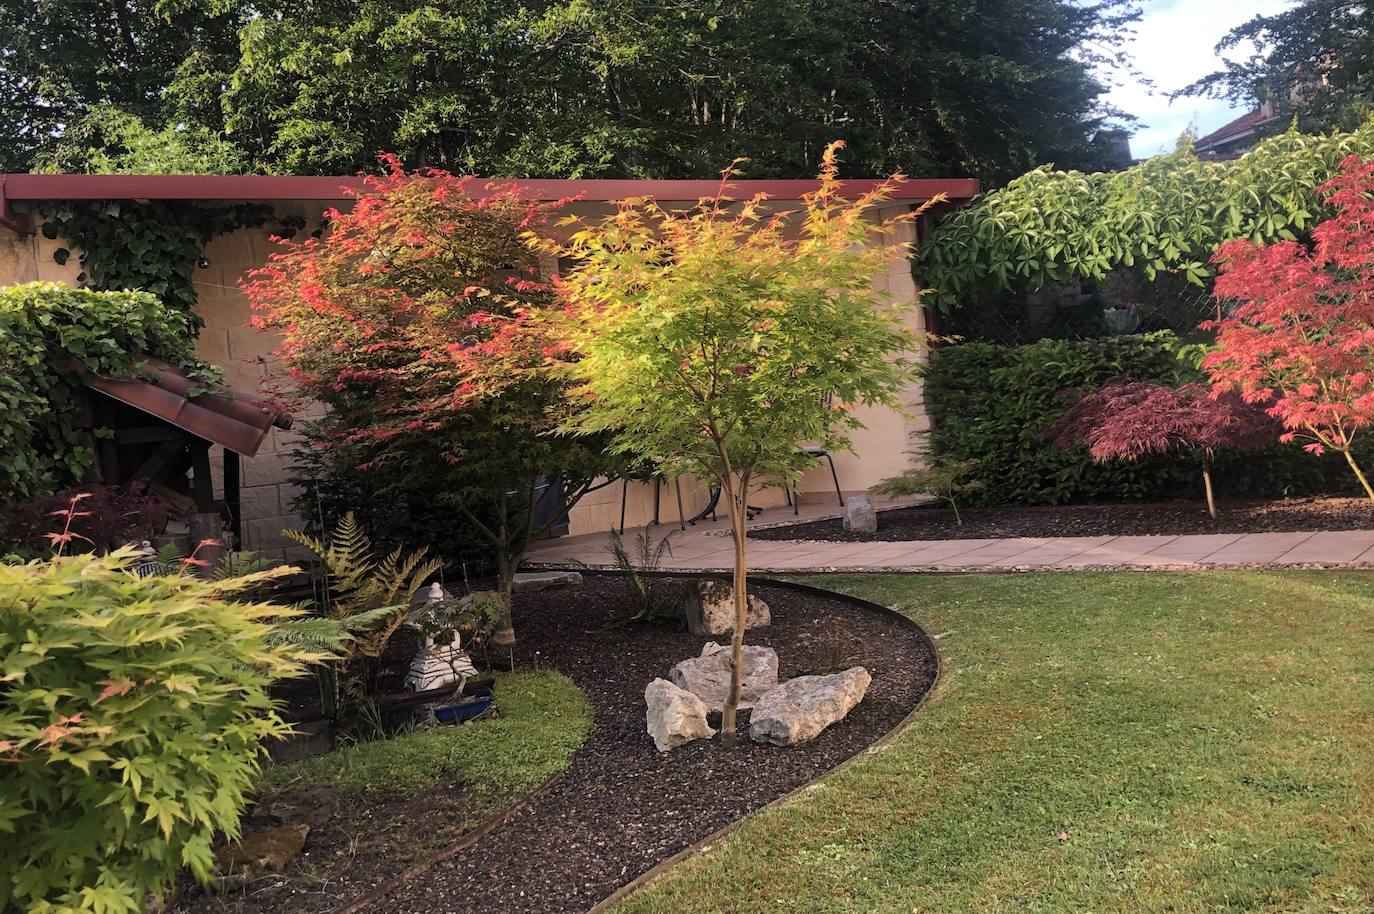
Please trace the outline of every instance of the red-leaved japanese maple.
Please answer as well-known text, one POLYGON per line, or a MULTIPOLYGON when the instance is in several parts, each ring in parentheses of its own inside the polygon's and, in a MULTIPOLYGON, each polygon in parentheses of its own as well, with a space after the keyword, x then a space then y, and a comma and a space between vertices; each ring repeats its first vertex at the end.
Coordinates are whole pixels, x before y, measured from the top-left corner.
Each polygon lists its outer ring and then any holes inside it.
POLYGON ((1255 450, 1276 442, 1282 429, 1261 407, 1245 403, 1238 395, 1224 393, 1215 397, 1204 384, 1190 384, 1178 388, 1122 379, 1085 394, 1045 435, 1057 447, 1087 446, 1096 461, 1133 460, 1150 455, 1194 452, 1200 459, 1208 512, 1213 519, 1217 516, 1210 469, 1217 449, 1255 450))
POLYGON ((1202 363, 1217 391, 1237 391, 1247 402, 1267 405, 1268 412, 1284 424, 1283 441, 1306 440, 1306 450, 1319 454, 1329 449, 1342 454, 1372 501, 1374 490, 1352 454, 1358 433, 1374 421, 1374 196, 1374 164, 1351 157, 1342 162, 1340 174, 1316 189, 1336 211, 1333 217, 1313 227, 1311 247, 1294 241, 1261 246, 1242 239, 1222 245, 1212 259, 1221 266, 1214 294, 1229 306, 1223 318, 1203 325, 1217 331, 1217 347, 1202 363))
MULTIPOLYGON (((284 338, 279 352, 301 392, 330 408, 324 432, 314 437, 369 474, 377 492, 401 479, 432 492, 432 499, 465 516, 493 545, 501 595, 508 600, 511 580, 532 539, 558 519, 608 468, 597 439, 560 433, 577 404, 564 395, 566 384, 548 369, 557 344, 539 314, 556 300, 524 238, 545 221, 555 207, 525 200, 437 170, 407 174, 395 157, 383 156, 386 175, 370 178, 347 212, 329 211, 324 237, 288 243, 243 284, 261 326, 278 329, 284 338)), ((508 624, 497 641, 514 640, 508 624)))

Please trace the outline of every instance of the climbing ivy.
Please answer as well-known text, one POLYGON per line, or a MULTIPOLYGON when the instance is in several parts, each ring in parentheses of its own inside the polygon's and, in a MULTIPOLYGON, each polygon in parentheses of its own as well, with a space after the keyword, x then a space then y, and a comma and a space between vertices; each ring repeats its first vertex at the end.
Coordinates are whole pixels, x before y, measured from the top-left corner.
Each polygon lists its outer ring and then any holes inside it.
POLYGON ((932 288, 926 302, 946 312, 981 293, 1025 283, 1033 287, 1074 277, 1101 281, 1112 268, 1139 267, 1150 280, 1162 272, 1173 272, 1202 287, 1211 277, 1210 253, 1222 242, 1242 237, 1263 243, 1297 238, 1325 214, 1312 189, 1332 177, 1346 156, 1374 157, 1373 119, 1354 132, 1311 135, 1290 131, 1267 139, 1239 159, 1221 162, 1200 160, 1186 147, 1119 172, 1090 174, 1041 166, 945 218, 917 255, 916 269, 922 284, 932 288))
POLYGON ((77 279, 82 286, 96 290, 136 289, 149 292, 186 316, 188 330, 194 334, 202 323, 193 310, 197 300, 193 280, 195 269, 209 266, 202 249, 214 237, 240 228, 264 226, 273 211, 263 204, 242 203, 214 206, 182 201, 120 201, 59 201, 35 206, 46 217, 40 229, 48 240, 60 239, 69 246, 54 250, 54 261, 65 265, 76 248, 82 270, 77 279))

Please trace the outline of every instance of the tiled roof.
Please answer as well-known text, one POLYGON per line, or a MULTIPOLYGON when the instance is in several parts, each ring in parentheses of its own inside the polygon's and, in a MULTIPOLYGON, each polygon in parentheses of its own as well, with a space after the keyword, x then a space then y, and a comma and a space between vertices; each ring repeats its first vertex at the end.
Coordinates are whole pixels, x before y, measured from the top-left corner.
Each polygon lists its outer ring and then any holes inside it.
POLYGON ((1194 141, 1194 149, 1199 152, 1206 151, 1216 146, 1223 145, 1226 141, 1243 136, 1276 119, 1277 115, 1270 114, 1261 108, 1257 108, 1235 119, 1218 129, 1194 141))

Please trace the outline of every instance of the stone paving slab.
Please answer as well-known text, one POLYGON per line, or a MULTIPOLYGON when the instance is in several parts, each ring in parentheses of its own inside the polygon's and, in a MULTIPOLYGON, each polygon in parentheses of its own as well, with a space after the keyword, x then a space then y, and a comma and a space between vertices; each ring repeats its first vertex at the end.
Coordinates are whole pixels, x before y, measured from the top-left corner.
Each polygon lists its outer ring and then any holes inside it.
MULTIPOLYGON (((1319 532, 991 539, 981 538, 921 541, 842 543, 823 541, 751 541, 749 548, 751 569, 759 571, 916 571, 941 572, 1044 571, 1075 569, 1281 568, 1285 567, 1374 568, 1374 530, 1319 532)), ((733 548, 725 522, 705 522, 682 533, 674 527, 658 528, 673 537, 673 555, 664 557, 662 570, 725 571, 733 565, 733 548)), ((610 568, 609 534, 586 534, 545 541, 533 549, 526 565, 535 568, 579 567, 610 568)), ((836 516, 832 506, 804 506, 797 523, 836 516)), ((758 520, 755 525, 777 526, 778 516, 758 520)))

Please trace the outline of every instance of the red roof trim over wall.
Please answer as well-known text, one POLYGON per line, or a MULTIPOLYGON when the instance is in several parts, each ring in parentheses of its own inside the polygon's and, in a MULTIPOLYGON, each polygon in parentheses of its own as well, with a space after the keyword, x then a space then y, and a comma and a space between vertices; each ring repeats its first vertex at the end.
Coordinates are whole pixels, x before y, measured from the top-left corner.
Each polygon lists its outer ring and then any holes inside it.
MULTIPOLYGON (((362 188, 363 179, 354 177, 125 175, 0 174, 0 202, 23 200, 151 199, 218 200, 302 200, 339 201, 348 199, 348 190, 362 188)), ((715 180, 617 180, 491 179, 480 182, 490 188, 512 189, 523 199, 548 201, 577 196, 593 201, 610 201, 646 195, 669 201, 691 201, 715 195, 720 183, 715 180)), ((953 202, 964 201, 978 194, 979 186, 975 179, 909 179, 896 189, 894 200, 924 200, 942 192, 953 202)), ((792 200, 817 187, 814 180, 739 180, 730 183, 731 195, 741 199, 761 192, 776 200, 792 200)), ((880 183, 875 180, 843 180, 841 189, 846 197, 860 196, 880 183)))

